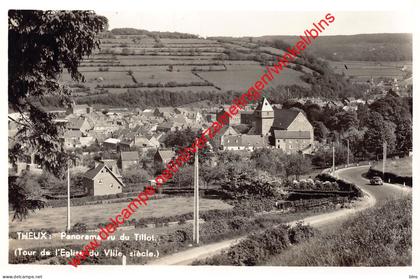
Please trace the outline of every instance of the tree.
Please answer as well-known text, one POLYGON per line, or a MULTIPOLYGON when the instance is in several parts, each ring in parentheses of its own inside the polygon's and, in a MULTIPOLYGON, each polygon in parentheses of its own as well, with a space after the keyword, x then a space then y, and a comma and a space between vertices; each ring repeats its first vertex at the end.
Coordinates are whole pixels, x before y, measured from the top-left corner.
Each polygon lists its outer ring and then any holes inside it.
POLYGON ((365 153, 364 155, 363 141, 364 135, 367 129, 364 126, 362 129, 357 127, 351 127, 345 132, 344 132, 341 143, 347 150, 347 141, 348 141, 351 154, 352 155, 364 158, 365 153))
POLYGON ((8 56, 9 60, 8 79, 8 103, 10 109, 21 114, 21 119, 13 119, 19 126, 12 147, 9 151, 10 160, 14 162, 28 154, 35 154, 40 160, 41 165, 56 175, 61 174, 67 159, 59 141, 59 137, 63 127, 53 122, 53 117, 45 112, 37 103, 42 97, 55 95, 63 105, 69 106, 70 102, 70 90, 59 82, 60 76, 65 68, 75 81, 84 81, 83 75, 78 71, 78 67, 83 57, 91 54, 94 49, 99 47, 100 41, 95 36, 106 27, 107 21, 105 17, 98 16, 92 11, 46 11, 24 10, 10 10, 8 21, 8 56))
POLYGON ((36 209, 40 209, 45 206, 45 202, 42 198, 43 191, 37 181, 36 177, 28 173, 24 173, 19 177, 9 177, 9 203, 11 207, 14 211, 13 220, 17 219, 22 220, 29 214, 29 211, 35 211, 36 209))
POLYGON ((326 140, 329 134, 329 130, 326 127, 323 122, 317 121, 316 120, 313 124, 314 130, 314 136, 316 141, 322 142, 326 140))
POLYGON ((353 111, 344 111, 337 114, 337 120, 338 118, 336 130, 340 132, 341 135, 343 133, 352 127, 357 127, 359 126, 359 122, 357 118, 357 113, 353 111))
MULTIPOLYGON (((194 179, 194 167, 191 165, 186 165, 179 169, 177 173, 175 174, 174 175, 172 180, 174 184, 178 187, 194 188, 193 187, 194 179)), ((200 174, 200 185, 203 185, 202 176, 202 174, 200 174)))
MULTIPOLYGON (((328 148, 330 149, 325 149, 317 151, 314 155, 312 159, 312 163, 316 166, 322 168, 326 168, 332 166, 333 156, 332 148, 328 148)), ((347 162, 347 146, 345 145, 335 145, 335 164, 337 165, 346 164, 347 162)), ((352 162, 354 161, 353 151, 351 148, 349 155, 349 161, 352 162)))
POLYGON ((369 112, 369 118, 367 121, 367 130, 364 136, 363 144, 366 150, 367 151, 375 155, 378 160, 379 154, 382 154, 383 147, 383 143, 387 142, 388 153, 392 153, 394 149, 395 145, 395 136, 394 132, 395 128, 390 122, 384 121, 382 115, 375 111, 369 112))
POLYGON ((396 139, 396 151, 401 153, 408 154, 410 150, 411 151, 413 147, 412 140, 412 123, 410 119, 406 119, 405 121, 400 121, 396 127, 395 133, 396 139))
POLYGON ((178 130, 174 132, 170 132, 168 133, 166 139, 165 137, 164 143, 166 147, 171 147, 184 148, 191 145, 195 139, 196 138, 196 134, 190 129, 192 128, 188 128, 184 130, 178 130))
MULTIPOLYGON (((58 81, 64 69, 68 71, 73 80, 79 82, 84 81, 83 75, 77 70, 82 58, 91 54, 94 49, 99 47, 100 41, 95 36, 107 27, 107 19, 89 11, 46 11, 24 10, 9 10, 8 25, 8 101, 9 109, 20 114, 18 118, 8 118, 17 124, 17 133, 10 142, 9 153, 9 159, 13 164, 29 155, 35 155, 42 167, 57 176, 62 176, 70 156, 66 154, 60 141, 64 127, 54 122, 54 116, 45 112, 40 104, 43 98, 56 97, 62 106, 70 106, 70 89, 58 81)), ((43 203, 36 191, 36 185, 29 187, 23 178, 9 178, 9 201, 15 212, 15 217, 25 218, 30 210, 41 207, 43 203)))
POLYGON ((145 183, 151 178, 150 174, 146 170, 139 166, 133 166, 128 169, 124 170, 124 174, 123 178, 124 182, 136 184, 145 183))
POLYGON ((284 169, 283 163, 285 155, 280 149, 274 149, 276 150, 265 148, 260 148, 262 149, 257 149, 253 151, 250 158, 253 162, 256 168, 268 172, 273 175, 278 176, 283 175, 284 169))
POLYGON ((284 167, 286 175, 287 178, 293 175, 294 175, 296 179, 299 179, 299 176, 304 174, 310 171, 311 167, 311 161, 303 155, 301 154, 290 154, 292 155, 287 155, 284 167))
POLYGON ((370 110, 377 112, 382 115, 383 119, 390 122, 396 124, 402 119, 411 119, 410 111, 408 105, 404 103, 402 98, 393 96, 389 94, 384 98, 379 99, 370 105, 370 110))
POLYGON ((221 186, 222 189, 226 195, 232 198, 239 199, 246 198, 244 199, 255 198, 266 198, 277 197, 280 193, 279 188, 281 184, 272 181, 271 177, 260 175, 258 176, 254 174, 246 172, 242 172, 240 173, 236 173, 230 176, 226 176, 224 180, 222 181, 221 186))

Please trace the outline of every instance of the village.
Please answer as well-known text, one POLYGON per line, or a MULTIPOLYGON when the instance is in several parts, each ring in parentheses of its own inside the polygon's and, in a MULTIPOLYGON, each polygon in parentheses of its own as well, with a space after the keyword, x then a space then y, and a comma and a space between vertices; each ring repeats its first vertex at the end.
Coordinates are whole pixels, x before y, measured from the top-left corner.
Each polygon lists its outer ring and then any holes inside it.
MULTIPOLYGON (((53 21, 44 23, 52 28, 55 14, 73 26, 71 17, 88 16, 92 21, 82 33, 91 45, 68 65, 64 61, 43 58, 31 65, 40 76, 47 75, 45 79, 33 78, 19 62, 23 55, 11 53, 16 65, 10 65, 8 129, 9 227, 9 264, 92 264, 117 265, 134 264, 250 265, 279 264, 278 255, 317 239, 330 244, 328 232, 335 235, 334 245, 341 245, 343 240, 359 236, 359 226, 368 232, 379 217, 406 210, 411 202, 412 173, 413 85, 411 54, 396 44, 411 49, 411 36, 407 34, 391 34, 355 35, 351 44, 342 36, 322 36, 304 53, 298 55, 258 94, 261 98, 242 107, 236 115, 228 117, 231 105, 257 77, 264 75, 295 42, 298 37, 286 36, 236 37, 204 37, 188 33, 150 31, 132 28, 109 29, 107 18, 90 11, 26 12, 15 11, 17 18, 31 16, 53 21), (224 119, 220 130, 173 172, 165 170, 208 128, 224 119), (110 238, 91 249, 92 240, 116 223, 110 238), (353 225, 350 216, 360 212, 368 215, 357 215, 353 225), (354 60, 352 55, 361 55, 363 61, 354 60), (391 38, 395 45, 388 45, 387 38, 391 38), (165 182, 157 182, 165 173, 165 182), (121 224, 116 216, 125 217, 121 224), (56 253, 45 254, 46 249, 56 253)), ((8 31, 20 42, 22 28, 12 19, 8 31)), ((367 256, 378 245, 371 239, 367 256)), ((406 227, 393 224, 402 230, 398 235, 406 235, 406 227)), ((391 216, 392 222, 399 223, 403 218, 391 216)), ((363 264, 369 257, 363 256, 357 264, 363 264)), ((291 255, 288 263, 301 258, 291 255)), ((404 252, 410 250, 404 241, 404 252)))

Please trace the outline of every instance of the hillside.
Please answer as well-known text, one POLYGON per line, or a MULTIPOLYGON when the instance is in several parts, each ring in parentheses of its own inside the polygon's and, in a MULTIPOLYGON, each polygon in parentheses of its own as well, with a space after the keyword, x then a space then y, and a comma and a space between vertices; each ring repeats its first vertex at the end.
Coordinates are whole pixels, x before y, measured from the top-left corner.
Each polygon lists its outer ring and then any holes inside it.
MULTIPOLYGON (((86 103, 97 106, 134 106, 144 108, 150 106, 174 106, 206 100, 215 103, 226 103, 234 96, 245 90, 264 72, 267 65, 272 65, 278 55, 282 55, 287 45, 297 42, 294 36, 268 36, 257 38, 201 38, 195 35, 173 32, 154 32, 129 28, 122 28, 101 34, 101 49, 92 56, 84 59, 79 68, 85 79, 85 83, 74 83, 67 73, 63 73, 61 80, 72 89, 72 96, 77 103, 86 103)), ((331 58, 346 58, 349 52, 364 49, 366 45, 377 45, 386 46, 383 53, 387 53, 388 46, 399 44, 397 35, 405 38, 400 45, 410 44, 412 38, 402 34, 379 34, 374 36, 368 35, 321 37, 303 55, 282 72, 282 76, 273 80, 264 94, 276 102, 281 102, 291 97, 297 98, 310 96, 337 99, 350 96, 361 97, 365 84, 355 86, 352 81, 359 80, 365 81, 376 74, 401 79, 404 73, 400 71, 400 65, 367 65, 347 62, 350 68, 343 72, 344 63, 340 62, 328 62, 316 56, 331 58), (391 37, 390 43, 384 43, 391 37), (340 49, 345 46, 347 51, 340 49)), ((41 100, 41 104, 47 107, 61 106, 56 98, 52 97, 41 100)), ((410 61, 408 69, 412 70, 410 61)))
MULTIPOLYGON (((275 59, 275 53, 270 54, 261 50, 227 42, 222 42, 194 37, 179 33, 157 32, 150 32, 142 30, 120 29, 112 33, 104 34, 101 43, 101 50, 91 57, 85 59, 81 64, 79 69, 85 77, 85 83, 75 84, 68 74, 63 74, 62 81, 73 89, 73 95, 79 102, 97 102, 96 97, 105 97, 110 95, 133 94, 143 95, 147 92, 154 91, 173 93, 187 92, 191 95, 203 93, 240 92, 246 90, 265 69, 266 61, 275 59)), ((310 84, 302 80, 305 70, 298 71, 292 68, 284 70, 283 79, 277 79, 269 85, 273 88, 279 85, 288 86, 297 85, 303 88, 310 88, 310 84)))
MULTIPOLYGON (((412 61, 412 34, 360 34, 357 35, 323 36, 317 38, 316 43, 311 45, 309 52, 318 57, 334 61, 394 61, 412 61)), ((298 40, 298 36, 264 36, 256 38, 257 41, 268 41, 281 40, 291 45, 298 40)))

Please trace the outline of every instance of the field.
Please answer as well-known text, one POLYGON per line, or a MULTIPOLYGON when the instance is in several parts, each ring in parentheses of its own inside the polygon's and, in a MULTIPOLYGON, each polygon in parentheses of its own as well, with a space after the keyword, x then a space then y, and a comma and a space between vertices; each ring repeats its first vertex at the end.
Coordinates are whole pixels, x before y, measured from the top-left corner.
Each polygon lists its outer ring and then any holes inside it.
MULTIPOLYGON (((264 72, 265 68, 258 65, 231 65, 227 66, 227 71, 215 72, 200 72, 199 75, 223 90, 243 91, 249 88, 264 72)), ((275 76, 269 85, 271 87, 279 85, 291 85, 296 84, 305 87, 310 86, 304 82, 299 77, 303 74, 285 67, 280 76, 275 76)))
MULTIPOLYGON (((389 173, 393 173, 399 176, 412 176, 412 157, 404 157, 406 158, 396 159, 388 159, 386 162, 386 169, 385 171, 389 173)), ((379 161, 374 167, 375 170, 382 171, 382 165, 383 167, 382 161, 379 161)))
POLYGON ((137 82, 149 83, 160 82, 173 82, 182 83, 201 82, 201 79, 189 72, 183 71, 185 72, 177 72, 158 71, 154 72, 134 72, 133 75, 137 82))
POLYGON ((347 76, 356 81, 369 81, 372 77, 375 81, 379 78, 383 78, 384 77, 394 79, 402 79, 404 76, 406 71, 412 71, 412 61, 392 62, 384 62, 362 61, 343 61, 341 62, 329 61, 330 65, 336 73, 341 74, 343 73, 347 76), (344 67, 347 66, 347 69, 344 67))
MULTIPOLYGON (((118 88, 136 88, 140 91, 159 88, 159 90, 168 92, 217 93, 246 90, 265 70, 265 64, 283 54, 283 50, 259 42, 278 38, 289 44, 294 44, 298 38, 291 36, 267 36, 255 39, 222 37, 216 38, 175 38, 162 34, 156 37, 149 32, 139 35, 128 35, 116 34, 102 39, 101 49, 82 61, 79 69, 86 77, 86 83, 82 85, 75 84, 65 72, 62 80, 73 88, 73 95, 77 101, 90 102, 89 95, 106 94, 118 94, 124 91, 118 88)), ((326 60, 337 74, 343 74, 353 82, 365 83, 373 79, 376 84, 383 81, 387 84, 394 79, 402 80, 409 76, 412 71, 412 64, 409 53, 411 37, 403 34, 392 36, 377 34, 373 36, 358 35, 352 36, 334 36, 320 39, 307 51, 316 57, 326 60), (407 47, 403 49, 396 48, 400 43, 407 47), (361 48, 355 41, 360 42, 367 47, 361 48), (329 46, 328 42, 334 42, 334 47, 329 46)), ((299 70, 287 68, 270 83, 270 87, 297 85, 306 88, 312 87, 300 78, 306 73, 312 74, 313 70, 301 65, 299 70)))
MULTIPOLYGON (((59 208, 47 208, 31 213, 28 219, 21 222, 16 220, 12 222, 12 213, 9 217, 9 227, 10 231, 26 231, 31 229, 52 228, 61 231, 65 229, 67 212, 65 207, 59 208)), ((171 198, 160 199, 151 201, 148 206, 140 209, 137 214, 133 214, 133 218, 138 219, 142 218, 170 216, 188 213, 193 211, 193 197, 175 197, 171 198)), ((127 206, 127 202, 121 203, 106 204, 71 207, 71 220, 72 224, 80 222, 86 223, 89 226, 94 226, 107 221, 109 217, 114 216, 120 212, 123 208, 127 206)), ((200 199, 200 210, 221 209, 226 209, 231 208, 231 206, 219 200, 209 199, 200 199)))
MULTIPOLYGON (((100 94, 119 94, 126 91, 126 87, 134 87, 142 91, 159 87, 159 90, 171 92, 193 92, 241 91, 248 88, 264 72, 265 66, 260 65, 259 61, 253 60, 252 56, 258 52, 262 53, 266 57, 274 57, 284 51, 269 47, 264 47, 244 41, 232 40, 214 40, 198 38, 190 39, 156 38, 145 35, 138 36, 124 35, 117 35, 113 38, 106 38, 102 39, 101 49, 91 56, 83 60, 79 68, 87 81, 83 84, 77 84, 64 72, 61 80, 73 89, 73 97, 77 98, 100 94), (249 59, 227 58, 226 50, 233 50, 248 54, 249 59)), ((299 78, 304 73, 290 69, 286 69, 281 76, 275 78, 269 86, 286 85, 299 85, 305 87, 310 86, 299 78)))

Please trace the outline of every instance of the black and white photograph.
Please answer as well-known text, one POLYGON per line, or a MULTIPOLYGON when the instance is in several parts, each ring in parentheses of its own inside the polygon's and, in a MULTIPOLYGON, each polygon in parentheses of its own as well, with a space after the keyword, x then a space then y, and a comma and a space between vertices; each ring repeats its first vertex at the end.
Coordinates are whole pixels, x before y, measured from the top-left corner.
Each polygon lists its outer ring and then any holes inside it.
POLYGON ((318 9, 306 10, 282 1, 273 8, 256 2, 223 6, 206 3, 207 8, 195 9, 194 2, 152 6, 146 9, 123 0, 122 5, 85 6, 74 3, 70 6, 9 4, 2 11, 4 37, 2 84, 9 96, 1 101, 8 119, 4 129, 2 176, 8 187, 3 187, 2 278, 51 278, 75 276, 82 271, 109 279, 106 270, 130 270, 140 272, 148 265, 152 272, 159 266, 182 266, 178 276, 198 268, 203 272, 230 270, 239 274, 254 272, 256 267, 271 276, 299 278, 329 278, 317 273, 325 269, 336 279, 343 271, 329 267, 346 267, 347 272, 369 272, 362 276, 415 279, 418 275, 413 215, 417 201, 413 201, 415 158, 415 121, 413 74, 415 70, 415 1, 404 1, 372 9, 374 1, 364 10, 353 10, 348 2, 344 8, 319 4, 318 9), (294 275, 281 272, 293 266, 294 275), (55 269, 55 276, 46 272, 55 269))

